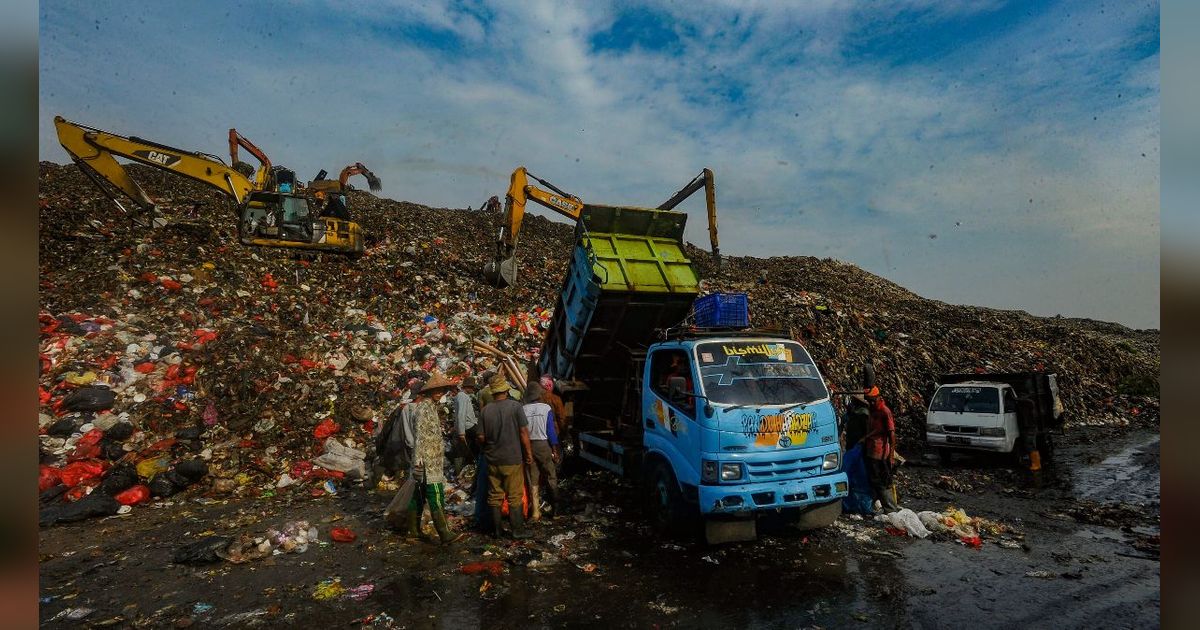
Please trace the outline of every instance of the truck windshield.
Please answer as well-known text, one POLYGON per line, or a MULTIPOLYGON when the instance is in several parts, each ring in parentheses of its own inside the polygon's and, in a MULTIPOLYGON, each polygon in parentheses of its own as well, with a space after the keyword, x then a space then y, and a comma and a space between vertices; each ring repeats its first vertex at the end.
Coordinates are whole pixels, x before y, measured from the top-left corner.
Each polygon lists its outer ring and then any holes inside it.
POLYGON ((696 351, 703 392, 711 402, 735 405, 779 405, 807 403, 828 397, 828 392, 811 358, 801 345, 792 342, 737 341, 733 342, 711 342, 699 344, 696 351))
POLYGON ((930 411, 977 413, 996 414, 1000 413, 999 394, 997 388, 991 387, 957 385, 941 387, 936 393, 930 407, 930 411))

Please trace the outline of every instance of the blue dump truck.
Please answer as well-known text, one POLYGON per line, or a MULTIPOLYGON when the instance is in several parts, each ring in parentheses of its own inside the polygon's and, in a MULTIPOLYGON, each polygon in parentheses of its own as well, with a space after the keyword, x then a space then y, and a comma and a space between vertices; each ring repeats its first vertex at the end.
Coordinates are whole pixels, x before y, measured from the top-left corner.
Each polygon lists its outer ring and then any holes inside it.
POLYGON ((576 228, 572 257, 541 352, 538 369, 556 378, 573 420, 576 454, 591 463, 639 481, 653 522, 661 531, 681 530, 701 518, 708 543, 756 539, 758 517, 769 512, 807 529, 828 525, 838 517, 849 486, 842 465, 837 420, 824 379, 806 348, 786 335, 749 329, 745 295, 699 295, 699 276, 682 248, 686 215, 675 211, 584 204, 576 228))

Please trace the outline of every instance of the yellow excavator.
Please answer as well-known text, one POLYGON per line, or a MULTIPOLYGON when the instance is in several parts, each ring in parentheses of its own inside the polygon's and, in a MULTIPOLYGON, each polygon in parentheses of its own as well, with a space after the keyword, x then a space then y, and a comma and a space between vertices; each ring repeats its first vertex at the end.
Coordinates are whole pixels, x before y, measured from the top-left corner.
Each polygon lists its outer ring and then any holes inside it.
MULTIPOLYGON (((294 172, 272 166, 260 150, 255 156, 263 162, 253 179, 211 154, 189 151, 131 136, 127 137, 66 120, 58 115, 55 120, 58 139, 74 162, 124 211, 124 207, 104 182, 112 185, 143 209, 153 211, 155 204, 119 161, 118 157, 166 171, 207 185, 221 192, 236 203, 240 242, 247 245, 323 251, 357 256, 363 253, 363 232, 357 223, 344 219, 314 216, 306 197, 301 191, 293 190, 294 172)), ((235 131, 231 130, 231 151, 235 150, 235 131)))
MULTIPOLYGON (((580 224, 587 208, 591 206, 575 196, 528 172, 525 167, 521 166, 513 171, 504 206, 504 218, 496 243, 495 259, 484 266, 483 273, 489 283, 499 288, 504 288, 515 284, 517 267, 516 250, 525 212, 526 203, 531 200, 580 224), (546 187, 549 191, 537 187, 529 183, 530 178, 546 187)), ((710 241, 715 264, 720 265, 716 215, 714 175, 710 169, 705 168, 701 173, 656 209, 670 211, 702 187, 705 188, 710 241)), ((499 210, 499 200, 492 196, 481 210, 494 212, 499 210)), ((635 208, 624 208, 621 212, 632 217, 636 216, 635 208)), ((636 226, 639 231, 645 226, 636 226)))

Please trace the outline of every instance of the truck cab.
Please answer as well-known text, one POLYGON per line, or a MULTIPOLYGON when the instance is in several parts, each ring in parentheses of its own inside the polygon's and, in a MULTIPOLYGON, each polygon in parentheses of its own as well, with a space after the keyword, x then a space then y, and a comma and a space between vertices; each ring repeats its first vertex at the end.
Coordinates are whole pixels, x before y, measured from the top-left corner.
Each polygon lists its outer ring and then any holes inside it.
POLYGON ((653 345, 646 360, 642 401, 643 443, 648 461, 658 456, 669 461, 687 495, 694 494, 700 513, 738 515, 766 509, 803 508, 846 495, 846 476, 839 472, 841 456, 836 419, 823 379, 810 356, 800 344, 785 338, 757 337, 732 337, 678 341, 653 345))
POLYGON ((1008 453, 1012 452, 1019 434, 1016 396, 1012 387, 1002 383, 974 381, 939 386, 932 399, 927 414, 926 434, 929 445, 941 448, 959 448, 1008 453))
POLYGON ((1064 419, 1063 406, 1059 396, 1056 375, 1040 373, 998 373, 973 375, 943 375, 927 410, 926 439, 928 444, 938 449, 943 463, 949 463, 953 451, 985 451, 1010 454, 1019 459, 1030 454, 1032 469, 1040 468, 1040 458, 1051 456, 1053 450, 1052 431, 1061 430, 1064 419))

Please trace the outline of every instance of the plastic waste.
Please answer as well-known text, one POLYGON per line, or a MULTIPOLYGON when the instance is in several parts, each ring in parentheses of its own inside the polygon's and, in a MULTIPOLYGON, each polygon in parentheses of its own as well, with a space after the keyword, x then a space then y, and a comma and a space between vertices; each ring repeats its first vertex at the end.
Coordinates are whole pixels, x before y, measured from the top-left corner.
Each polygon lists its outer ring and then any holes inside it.
POLYGON ((326 418, 315 427, 313 431, 314 437, 319 440, 324 440, 334 434, 340 429, 339 425, 330 418, 326 418))
POLYGON ((504 569, 502 561, 478 561, 462 565, 459 569, 461 573, 468 575, 488 574, 494 576, 498 576, 502 574, 504 569))
POLYGON ((345 598, 355 601, 360 601, 364 600, 372 594, 375 589, 375 585, 371 583, 365 583, 345 590, 345 598))
POLYGON ((346 590, 341 584, 339 579, 328 579, 319 583, 312 593, 312 599, 319 601, 325 601, 335 599, 343 595, 346 590))
POLYGON ((139 476, 144 479, 151 479, 161 473, 166 472, 169 468, 169 458, 165 455, 160 457, 145 459, 137 464, 136 469, 139 476))
POLYGON ((220 562, 222 558, 218 555, 218 551, 226 548, 234 539, 222 536, 208 536, 179 548, 172 557, 172 562, 178 564, 206 564, 220 562))
POLYGON ((116 400, 116 394, 107 387, 101 386, 91 386, 78 389, 67 396, 63 402, 63 408, 73 411, 99 411, 111 408, 116 400))
POLYGON ((324 441, 324 454, 314 459, 313 464, 329 470, 333 470, 345 473, 352 479, 360 479, 366 477, 367 469, 365 460, 366 456, 365 452, 344 445, 335 438, 330 437, 324 441))
POLYGON ((930 531, 924 527, 916 513, 906 507, 896 512, 876 516, 876 519, 889 524, 898 529, 902 530, 910 536, 921 538, 925 538, 930 535, 930 531))
POLYGON ((145 485, 135 485, 115 495, 115 499, 122 505, 136 505, 148 501, 150 498, 151 490, 145 485))
POLYGON ((61 523, 74 522, 102 516, 110 516, 116 514, 121 506, 114 498, 103 493, 95 492, 84 497, 75 502, 53 504, 42 509, 39 513, 39 526, 46 527, 61 523))
POLYGON ((353 531, 345 527, 333 527, 330 531, 330 537, 333 541, 349 543, 355 541, 357 537, 353 531))

